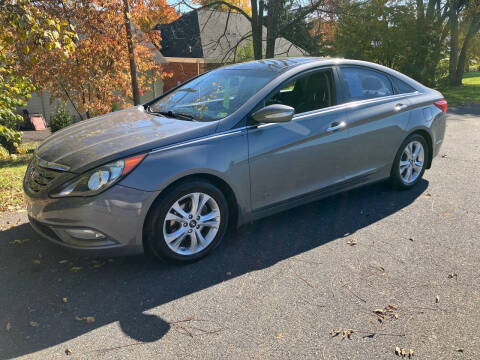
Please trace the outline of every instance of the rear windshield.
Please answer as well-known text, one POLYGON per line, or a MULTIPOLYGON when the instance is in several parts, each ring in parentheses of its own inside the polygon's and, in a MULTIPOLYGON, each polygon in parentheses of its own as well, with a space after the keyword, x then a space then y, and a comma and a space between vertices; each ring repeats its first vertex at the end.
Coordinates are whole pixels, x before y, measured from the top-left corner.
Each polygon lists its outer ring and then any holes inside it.
POLYGON ((193 118, 193 120, 206 122, 218 120, 226 117, 234 112, 252 96, 256 93, 275 77, 277 73, 254 70, 242 69, 226 69, 213 70, 181 86, 172 92, 166 95, 154 103, 150 105, 149 110, 153 112, 167 112, 171 111, 174 114, 179 114, 186 115, 193 118))

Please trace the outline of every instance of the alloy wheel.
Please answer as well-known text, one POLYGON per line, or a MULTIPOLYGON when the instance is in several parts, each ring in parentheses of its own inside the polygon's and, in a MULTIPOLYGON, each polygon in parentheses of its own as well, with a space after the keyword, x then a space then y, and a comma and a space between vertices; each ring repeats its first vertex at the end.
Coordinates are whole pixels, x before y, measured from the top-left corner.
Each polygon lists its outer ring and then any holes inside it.
POLYGON ((421 173, 424 166, 425 151, 422 144, 418 141, 415 140, 408 143, 404 150, 401 156, 399 164, 399 173, 402 180, 407 185, 411 184, 417 180, 421 173))
POLYGON ((174 202, 166 214, 163 224, 163 236, 168 247, 177 254, 182 255, 192 255, 200 252, 206 248, 215 239, 220 225, 221 215, 219 207, 214 198, 207 194, 199 192, 194 192, 183 196, 174 202))

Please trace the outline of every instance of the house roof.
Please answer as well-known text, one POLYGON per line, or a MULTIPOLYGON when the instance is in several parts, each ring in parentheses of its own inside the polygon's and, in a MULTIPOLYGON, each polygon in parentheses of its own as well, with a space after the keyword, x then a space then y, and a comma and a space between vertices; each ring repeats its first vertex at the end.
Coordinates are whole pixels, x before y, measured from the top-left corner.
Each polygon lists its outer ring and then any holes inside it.
MULTIPOLYGON (((215 10, 201 9, 189 12, 170 24, 157 25, 157 29, 161 31, 162 38, 161 49, 163 56, 168 57, 191 58, 203 58, 208 62, 225 62, 234 60, 234 49, 250 46, 250 40, 248 35, 251 31, 251 23, 242 15, 237 13, 215 10)), ((307 55, 307 52, 284 38, 277 38, 275 46, 275 56, 287 57, 307 55)), ((263 50, 265 53, 266 43, 266 28, 263 27, 263 50)))

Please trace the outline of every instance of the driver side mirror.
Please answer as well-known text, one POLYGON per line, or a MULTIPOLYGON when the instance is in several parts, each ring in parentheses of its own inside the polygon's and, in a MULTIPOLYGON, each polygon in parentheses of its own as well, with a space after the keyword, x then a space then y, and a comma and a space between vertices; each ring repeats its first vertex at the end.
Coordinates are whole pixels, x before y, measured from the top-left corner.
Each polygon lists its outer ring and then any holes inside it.
POLYGON ((278 123, 291 121, 293 117, 295 111, 292 107, 280 104, 272 104, 274 105, 269 105, 255 112, 252 116, 254 120, 260 123, 278 123))

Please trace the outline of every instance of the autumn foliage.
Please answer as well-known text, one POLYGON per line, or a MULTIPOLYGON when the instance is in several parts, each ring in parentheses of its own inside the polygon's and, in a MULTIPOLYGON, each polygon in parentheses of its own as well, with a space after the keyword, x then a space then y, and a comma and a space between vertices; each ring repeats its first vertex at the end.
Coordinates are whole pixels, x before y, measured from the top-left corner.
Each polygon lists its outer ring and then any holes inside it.
MULTIPOLYGON (((55 51, 44 54, 35 65, 28 70, 35 84, 48 91, 53 98, 59 98, 66 102, 72 102, 78 116, 89 117, 111 111, 113 107, 124 107, 128 105, 127 101, 132 95, 127 46, 122 0, 92 1, 57 0, 59 1, 46 0, 37 2, 43 11, 72 25, 78 34, 75 50, 68 59, 62 58, 60 53, 55 51)), ((134 26, 133 34, 137 59, 139 90, 143 93, 151 89, 153 81, 165 75, 158 60, 161 36, 160 32, 153 29, 156 24, 170 22, 178 16, 173 8, 167 4, 165 0, 139 0, 130 2, 130 17, 134 26)))

